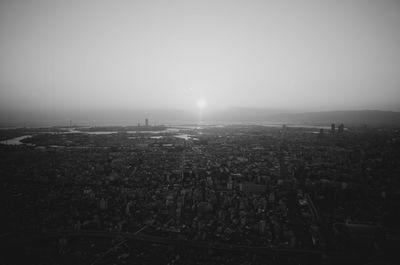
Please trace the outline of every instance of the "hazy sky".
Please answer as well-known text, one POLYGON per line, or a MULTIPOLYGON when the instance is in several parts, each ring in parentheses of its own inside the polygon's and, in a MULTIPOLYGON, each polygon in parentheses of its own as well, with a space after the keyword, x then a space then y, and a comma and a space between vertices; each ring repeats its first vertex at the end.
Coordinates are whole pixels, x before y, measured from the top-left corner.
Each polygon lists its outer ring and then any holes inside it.
POLYGON ((220 1, 216 0, 180 1, 111 1, 1 0, 0 5, 0 109, 31 109, 45 111, 69 109, 122 109, 155 108, 195 109, 197 100, 203 99, 208 109, 233 106, 315 110, 322 109, 338 109, 395 108, 400 106, 400 1, 337 1, 220 1))

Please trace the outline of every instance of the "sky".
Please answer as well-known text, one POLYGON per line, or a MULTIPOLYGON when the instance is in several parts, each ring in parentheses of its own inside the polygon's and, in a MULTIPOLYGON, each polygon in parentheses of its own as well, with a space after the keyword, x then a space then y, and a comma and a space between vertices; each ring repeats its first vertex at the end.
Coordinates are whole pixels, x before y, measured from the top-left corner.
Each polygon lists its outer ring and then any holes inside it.
POLYGON ((185 110, 245 107, 317 111, 322 110, 383 109, 400 110, 400 1, 359 1, 347 0, 325 1, 221 1, 215 0, 189 1, 164 1, 40 0, 1 0, 0 8, 0 109, 10 111, 38 111, 47 112, 69 110, 179 109, 185 110))

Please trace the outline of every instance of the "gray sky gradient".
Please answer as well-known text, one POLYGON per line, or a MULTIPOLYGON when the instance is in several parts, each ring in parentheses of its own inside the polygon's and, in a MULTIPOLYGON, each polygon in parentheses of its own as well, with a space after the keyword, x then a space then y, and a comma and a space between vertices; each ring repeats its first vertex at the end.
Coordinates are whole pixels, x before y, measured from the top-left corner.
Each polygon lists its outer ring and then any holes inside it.
POLYGON ((188 1, 112 1, 2 0, 0 4, 0 109, 49 111, 58 110, 70 110, 163 108, 193 110, 201 97, 207 102, 207 110, 234 106, 310 110, 353 109, 396 109, 400 104, 400 1, 352 1, 348 0, 326 1, 188 1))

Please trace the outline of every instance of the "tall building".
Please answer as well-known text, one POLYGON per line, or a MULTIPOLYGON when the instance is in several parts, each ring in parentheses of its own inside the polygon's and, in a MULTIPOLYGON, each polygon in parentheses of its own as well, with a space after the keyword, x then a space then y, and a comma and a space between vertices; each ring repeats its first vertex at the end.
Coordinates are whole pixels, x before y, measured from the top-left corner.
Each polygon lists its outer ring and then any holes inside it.
POLYGON ((149 126, 148 118, 146 118, 145 121, 145 126, 149 126))
POLYGON ((261 235, 265 234, 266 230, 266 221, 264 220, 260 220, 259 223, 259 232, 261 235))
POLYGON ((333 122, 331 125, 331 132, 332 134, 335 133, 335 125, 333 122))
POLYGON ((343 123, 339 125, 338 128, 338 133, 341 134, 344 132, 344 124, 343 123))

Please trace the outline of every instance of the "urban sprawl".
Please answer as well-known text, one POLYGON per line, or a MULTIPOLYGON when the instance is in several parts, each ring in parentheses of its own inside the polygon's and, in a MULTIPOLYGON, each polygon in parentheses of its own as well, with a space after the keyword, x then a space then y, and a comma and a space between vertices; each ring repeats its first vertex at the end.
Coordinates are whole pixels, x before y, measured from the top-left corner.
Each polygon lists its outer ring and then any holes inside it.
POLYGON ((273 126, 242 125, 185 127, 150 126, 146 120, 146 126, 118 127, 15 129, 5 129, 0 132, 0 163, 3 231, 2 235, 3 249, 8 249, 7 264, 15 264, 28 257, 35 264, 347 264, 366 264, 393 252, 398 241, 399 213, 400 134, 398 130, 334 125, 324 128, 283 125, 273 126), (15 137, 22 140, 17 144, 10 144, 15 137))

